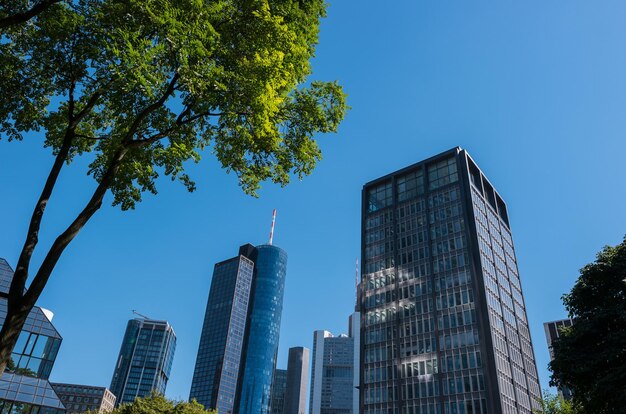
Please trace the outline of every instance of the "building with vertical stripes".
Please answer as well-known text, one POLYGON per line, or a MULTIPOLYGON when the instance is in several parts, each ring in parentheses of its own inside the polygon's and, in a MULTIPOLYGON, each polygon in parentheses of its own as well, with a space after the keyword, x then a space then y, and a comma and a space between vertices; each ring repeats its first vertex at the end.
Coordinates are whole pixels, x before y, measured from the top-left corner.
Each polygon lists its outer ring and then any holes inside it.
POLYGON ((110 390, 116 397, 115 405, 132 402, 138 397, 145 397, 154 392, 165 394, 166 387, 169 379, 176 345, 176 335, 167 321, 154 320, 146 318, 137 318, 128 321, 125 333, 111 382, 110 390))
POLYGON ((507 207, 502 197, 466 151, 458 147, 366 183, 362 193, 362 276, 359 295, 361 317, 360 394, 361 414, 531 414, 541 394, 507 207))

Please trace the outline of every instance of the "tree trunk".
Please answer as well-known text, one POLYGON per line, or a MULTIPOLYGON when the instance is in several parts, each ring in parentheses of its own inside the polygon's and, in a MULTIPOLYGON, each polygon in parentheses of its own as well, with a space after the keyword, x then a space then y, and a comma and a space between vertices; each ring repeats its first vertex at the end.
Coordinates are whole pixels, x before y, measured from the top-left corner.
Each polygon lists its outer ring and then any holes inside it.
POLYGON ((0 331, 0 373, 4 372, 9 361, 13 350, 30 311, 30 310, 21 303, 16 304, 18 305, 8 306, 7 315, 0 331))
POLYGON ((65 249, 76 236, 88 221, 102 205, 102 201, 116 174, 128 149, 124 147, 120 147, 113 157, 111 163, 86 206, 71 224, 55 241, 48 252, 26 293, 22 295, 14 289, 10 292, 8 302, 8 312, 7 317, 0 332, 0 367, 3 373, 7 365, 12 351, 15 345, 28 314, 35 304, 47 282, 58 260, 65 249))

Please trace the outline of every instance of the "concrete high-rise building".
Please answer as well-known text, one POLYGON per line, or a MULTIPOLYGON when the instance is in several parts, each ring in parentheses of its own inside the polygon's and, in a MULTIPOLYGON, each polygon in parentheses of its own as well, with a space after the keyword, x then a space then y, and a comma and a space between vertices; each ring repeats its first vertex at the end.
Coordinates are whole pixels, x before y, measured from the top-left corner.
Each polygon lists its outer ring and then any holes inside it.
POLYGON ((270 414, 284 414, 285 401, 287 386, 287 370, 281 369, 276 369, 273 376, 270 401, 270 414))
POLYGON ((265 414, 269 412, 272 378, 276 364, 286 271, 287 255, 283 250, 270 244, 255 246, 248 244, 241 247, 238 256, 216 264, 213 275, 191 388, 190 399, 195 399, 208 408, 217 408, 220 413, 265 414))
POLYGON ((145 318, 136 318, 128 321, 127 326, 113 375, 110 390, 116 397, 116 406, 123 403, 133 402, 135 398, 148 396, 153 391, 164 394, 169 378, 176 345, 176 336, 171 326, 165 321, 154 320, 145 318))
POLYGON ((86 385, 59 383, 51 383, 53 388, 66 408, 67 414, 74 413, 96 412, 103 414, 114 410, 116 397, 110 390, 105 387, 90 386, 86 385))
MULTIPOLYGON (((554 354, 552 346, 553 341, 560 337, 560 330, 563 328, 571 327, 574 323, 573 319, 566 319, 549 322, 544 323, 544 328, 546 337, 551 360, 554 359, 554 354)), ((573 398, 572 391, 568 388, 558 388, 559 395, 565 399, 570 400, 573 398)))
MULTIPOLYGON (((61 343, 62 338, 51 322, 53 313, 36 305, 30 312, 11 355, 11 360, 5 371, 0 378, 0 409, 2 413, 37 414, 65 414, 65 407, 48 381, 52 369, 61 343)), ((4 323, 7 313, 7 301, 10 285, 14 274, 13 270, 5 259, 0 258, 0 326, 4 323)))
POLYGON ((287 382, 286 393, 284 407, 284 414, 305 414, 306 410, 306 403, 308 388, 309 366, 309 356, 310 352, 308 348, 302 347, 294 347, 289 349, 288 359, 287 382))
POLYGON ((329 331, 319 330, 314 332, 313 357, 309 406, 309 414, 357 414, 358 410, 354 412, 355 398, 359 394, 355 395, 355 362, 359 360, 354 355, 358 355, 358 348, 354 349, 359 340, 353 336, 359 332, 353 329, 358 326, 358 312, 350 316, 350 336, 343 334, 335 337, 329 331))
POLYGON ((370 182, 364 185, 362 199, 362 277, 360 287, 361 335, 360 412, 364 414, 384 413, 473 414, 530 413, 539 406, 540 391, 534 355, 506 204, 466 151, 458 147, 370 182))

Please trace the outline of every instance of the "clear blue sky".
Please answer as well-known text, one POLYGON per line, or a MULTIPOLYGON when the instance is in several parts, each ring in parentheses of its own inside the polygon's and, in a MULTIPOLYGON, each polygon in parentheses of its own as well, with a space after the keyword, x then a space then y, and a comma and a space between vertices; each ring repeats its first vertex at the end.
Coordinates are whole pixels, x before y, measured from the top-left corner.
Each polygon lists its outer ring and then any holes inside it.
MULTIPOLYGON (((238 189, 235 177, 224 173, 207 151, 202 164, 190 167, 199 191, 189 195, 180 185, 161 179, 158 197, 148 195, 135 211, 122 212, 107 205, 96 215, 63 256, 39 304, 56 312, 55 324, 64 338, 51 380, 108 386, 130 309, 171 322, 178 336, 178 344, 167 396, 186 400, 188 395, 213 265, 236 254, 239 244, 267 242, 272 208, 278 208, 275 243, 289 253, 289 259, 278 367, 284 367, 289 346, 311 346, 314 329, 345 332, 354 301, 354 262, 360 251, 360 196, 363 183, 457 145, 467 149, 508 204, 542 387, 548 386, 547 353, 542 323, 566 316, 559 297, 571 288, 580 267, 591 260, 602 245, 619 243, 626 232, 626 187, 624 183, 626 115, 626 2, 620 1, 428 1, 362 2, 333 0, 323 24, 313 78, 340 81, 347 91, 352 108, 337 135, 319 137, 325 156, 313 175, 284 189, 266 184, 259 200, 246 196, 238 189)), ((32 208, 53 159, 41 146, 41 136, 33 135, 21 143, 0 142, 0 254, 15 266, 32 208)), ((77 211, 95 185, 85 174, 85 163, 77 162, 64 171, 45 218, 40 247, 45 248, 77 211)))

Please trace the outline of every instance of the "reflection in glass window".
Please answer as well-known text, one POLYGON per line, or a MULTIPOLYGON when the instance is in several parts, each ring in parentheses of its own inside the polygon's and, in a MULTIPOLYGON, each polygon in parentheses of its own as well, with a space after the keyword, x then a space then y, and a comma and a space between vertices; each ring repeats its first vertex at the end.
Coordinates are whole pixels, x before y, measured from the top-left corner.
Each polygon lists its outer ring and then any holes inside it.
POLYGON ((391 205, 392 201, 392 188, 391 183, 388 182, 375 187, 369 189, 367 194, 368 200, 368 212, 374 212, 380 209, 391 205))
POLYGON ((428 166, 428 171, 429 189, 432 190, 444 186, 444 185, 458 181, 458 175, 456 161, 455 157, 452 157, 445 160, 432 164, 428 166))
POLYGON ((399 202, 403 201, 408 200, 424 193, 423 171, 420 169, 410 173, 398 178, 397 181, 397 186, 398 200, 399 202))

